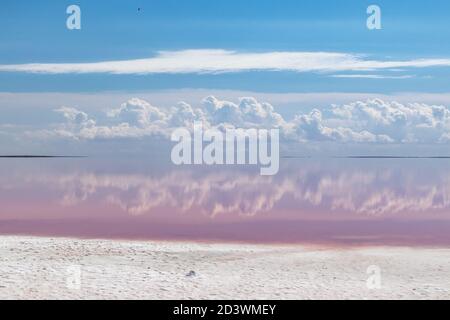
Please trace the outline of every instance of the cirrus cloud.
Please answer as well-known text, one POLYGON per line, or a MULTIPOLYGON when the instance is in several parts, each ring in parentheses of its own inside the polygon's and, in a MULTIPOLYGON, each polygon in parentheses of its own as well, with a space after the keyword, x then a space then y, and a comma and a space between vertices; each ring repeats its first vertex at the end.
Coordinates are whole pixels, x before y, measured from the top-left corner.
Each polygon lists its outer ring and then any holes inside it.
POLYGON ((261 71, 323 72, 361 71, 390 70, 398 68, 415 68, 450 67, 450 59, 444 58, 401 60, 379 60, 369 59, 365 56, 351 53, 325 52, 284 51, 264 52, 241 52, 219 49, 195 49, 197 50, 160 51, 153 57, 141 59, 78 63, 35 63, 0 65, 0 72, 17 72, 54 74, 87 73, 132 74, 156 74, 219 73, 261 71))

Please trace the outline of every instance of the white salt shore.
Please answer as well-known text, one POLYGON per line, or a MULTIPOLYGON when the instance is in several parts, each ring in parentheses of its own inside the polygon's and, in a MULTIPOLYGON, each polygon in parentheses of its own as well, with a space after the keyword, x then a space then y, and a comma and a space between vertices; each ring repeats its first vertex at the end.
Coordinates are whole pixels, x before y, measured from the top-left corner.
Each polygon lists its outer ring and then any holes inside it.
POLYGON ((382 247, 338 249, 289 245, 206 244, 200 243, 105 240, 85 240, 61 238, 46 238, 22 236, 0 236, 0 299, 450 299, 450 248, 424 248, 382 247), (376 288, 378 269, 381 288, 376 288), (367 273, 368 268, 376 273, 367 273))

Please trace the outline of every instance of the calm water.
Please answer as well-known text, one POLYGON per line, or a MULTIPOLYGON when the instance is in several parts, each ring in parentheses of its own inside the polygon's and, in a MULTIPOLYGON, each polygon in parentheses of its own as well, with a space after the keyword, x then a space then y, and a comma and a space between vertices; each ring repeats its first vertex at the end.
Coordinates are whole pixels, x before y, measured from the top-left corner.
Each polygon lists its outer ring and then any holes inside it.
POLYGON ((76 159, 0 159, 0 233, 113 238, 214 240, 260 242, 287 242, 361 245, 365 244, 450 245, 450 159, 341 159, 325 158, 303 159, 282 159, 279 174, 273 177, 261 176, 257 167, 196 167, 192 166, 176 167, 154 159, 131 160, 98 158, 76 159))

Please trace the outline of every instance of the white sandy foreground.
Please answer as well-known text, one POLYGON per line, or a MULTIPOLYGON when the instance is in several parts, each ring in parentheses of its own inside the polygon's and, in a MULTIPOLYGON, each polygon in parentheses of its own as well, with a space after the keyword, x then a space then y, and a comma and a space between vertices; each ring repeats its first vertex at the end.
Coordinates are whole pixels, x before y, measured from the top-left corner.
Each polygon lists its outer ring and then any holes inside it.
POLYGON ((105 240, 88 240, 15 236, 0 236, 0 299, 7 299, 380 299, 450 299, 450 249, 389 247, 336 249, 299 246, 185 243, 181 242, 129 241, 105 240), (377 285, 378 269, 381 288, 369 288, 377 285))

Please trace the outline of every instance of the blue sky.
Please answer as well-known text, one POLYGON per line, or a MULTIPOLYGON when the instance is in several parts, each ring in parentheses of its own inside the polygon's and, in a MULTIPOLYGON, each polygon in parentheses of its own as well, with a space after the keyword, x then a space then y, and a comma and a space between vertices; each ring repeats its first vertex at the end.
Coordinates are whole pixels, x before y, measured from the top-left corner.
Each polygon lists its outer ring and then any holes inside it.
MULTIPOLYGON (((286 51, 292 52, 317 51, 348 53, 366 55, 367 59, 386 60, 398 60, 450 58, 450 22, 448 15, 450 8, 448 1, 390 1, 271 1, 265 0, 229 1, 158 1, 20 1, 3 1, 0 16, 0 65, 31 63, 73 63, 140 59, 155 56, 158 51, 174 51, 190 49, 219 49, 243 52, 263 52, 286 51), (366 7, 375 2, 382 10, 382 30, 369 31, 366 27, 366 7), (65 25, 67 16, 65 10, 70 3, 79 5, 82 12, 82 30, 68 30, 65 25)), ((328 92, 341 91, 386 93, 404 91, 448 92, 449 67, 428 67, 398 71, 392 75, 398 79, 335 78, 316 72, 299 73, 288 71, 278 72, 256 71, 220 74, 151 74, 143 75, 71 74, 41 75, 19 72, 0 72, 0 91, 21 92, 59 91, 63 92, 152 90, 186 88, 200 88, 246 90, 261 92, 328 92)), ((369 74, 386 75, 385 70, 378 70, 369 74)))
POLYGON ((366 153, 381 147, 396 150, 398 145, 406 145, 412 154, 442 154, 442 145, 450 143, 450 24, 450 2, 442 0, 428 1, 342 1, 254 0, 238 1, 200 0, 178 1, 173 0, 43 1, 3 0, 0 12, 0 143, 5 150, 13 153, 71 150, 76 153, 87 145, 89 151, 129 148, 140 149, 140 144, 123 143, 124 137, 137 141, 158 134, 167 134, 179 123, 203 120, 216 127, 226 124, 249 126, 272 126, 283 129, 283 138, 298 143, 309 143, 308 148, 315 151, 329 148, 332 154, 343 152, 342 145, 349 146, 346 153, 366 153), (376 3, 381 9, 382 30, 368 30, 366 7, 376 3), (73 3, 81 7, 81 30, 68 30, 66 8, 73 3), (109 148, 113 140, 119 140, 117 147, 109 148), (424 150, 432 145, 434 152, 424 150))

